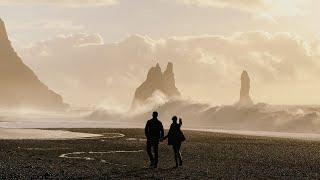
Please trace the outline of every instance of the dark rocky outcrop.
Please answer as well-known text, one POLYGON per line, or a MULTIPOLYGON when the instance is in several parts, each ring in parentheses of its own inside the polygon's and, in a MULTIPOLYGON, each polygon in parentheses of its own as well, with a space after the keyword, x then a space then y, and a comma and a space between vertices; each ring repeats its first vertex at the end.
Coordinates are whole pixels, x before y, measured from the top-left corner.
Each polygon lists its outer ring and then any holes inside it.
POLYGON ((240 94, 240 98, 237 104, 239 106, 250 106, 254 104, 250 96, 250 78, 247 72, 248 71, 243 71, 241 75, 241 85, 240 94))
POLYGON ((19 56, 16 53, 11 45, 11 43, 8 38, 4 23, 0 18, 0 108, 29 108, 43 110, 63 110, 69 106, 63 102, 62 97, 51 90, 39 80, 33 71, 23 63, 19 56))
POLYGON ((179 90, 176 87, 174 74, 173 69, 173 63, 169 62, 166 69, 163 74, 162 79, 162 90, 166 95, 171 96, 179 96, 180 94, 179 90))
POLYGON ((175 84, 175 79, 173 69, 173 63, 169 62, 165 71, 162 73, 160 66, 158 64, 150 69, 147 75, 147 79, 136 89, 133 101, 132 108, 134 108, 138 105, 142 105, 157 91, 159 91, 165 95, 169 98, 177 96, 180 96, 180 93, 175 84))

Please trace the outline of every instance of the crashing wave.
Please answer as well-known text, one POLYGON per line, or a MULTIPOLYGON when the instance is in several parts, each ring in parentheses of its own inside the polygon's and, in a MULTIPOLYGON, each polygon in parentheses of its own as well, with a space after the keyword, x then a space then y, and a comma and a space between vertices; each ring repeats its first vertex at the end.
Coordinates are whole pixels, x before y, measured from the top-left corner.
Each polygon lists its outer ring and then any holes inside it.
POLYGON ((181 99, 173 99, 159 105, 155 105, 137 113, 115 114, 109 111, 94 111, 89 117, 89 119, 110 120, 119 119, 128 122, 137 122, 141 123, 150 118, 152 111, 158 111, 160 115, 159 118, 165 123, 170 124, 172 115, 176 115, 183 118, 185 128, 206 128, 204 129, 214 128, 248 130, 271 131, 298 132, 320 132, 320 107, 316 106, 279 106, 260 103, 252 106, 244 107, 240 107, 235 105, 215 106, 205 103, 196 102, 179 98, 181 99))

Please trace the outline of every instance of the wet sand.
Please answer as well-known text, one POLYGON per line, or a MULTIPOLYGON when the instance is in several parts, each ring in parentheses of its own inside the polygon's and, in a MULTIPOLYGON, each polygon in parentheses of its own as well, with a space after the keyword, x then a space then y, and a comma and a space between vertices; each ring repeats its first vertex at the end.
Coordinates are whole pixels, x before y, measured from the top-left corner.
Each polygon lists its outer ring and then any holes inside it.
POLYGON ((14 129, 0 128, 0 139, 5 139, 9 140, 18 139, 23 140, 30 139, 49 140, 70 139, 79 139, 83 138, 98 137, 103 135, 95 134, 83 133, 66 131, 60 130, 51 130, 31 129, 14 129))
POLYGON ((75 132, 102 134, 103 136, 84 139, 70 140, 0 140, 0 179, 84 179, 210 179, 214 178, 237 179, 264 179, 268 178, 293 179, 320 179, 320 142, 314 141, 259 137, 253 137, 240 135, 222 134, 210 132, 184 131, 188 141, 182 147, 184 162, 183 167, 174 170, 174 161, 171 147, 164 143, 160 144, 160 162, 158 169, 149 169, 147 156, 145 150, 145 141, 142 129, 64 129, 75 132))

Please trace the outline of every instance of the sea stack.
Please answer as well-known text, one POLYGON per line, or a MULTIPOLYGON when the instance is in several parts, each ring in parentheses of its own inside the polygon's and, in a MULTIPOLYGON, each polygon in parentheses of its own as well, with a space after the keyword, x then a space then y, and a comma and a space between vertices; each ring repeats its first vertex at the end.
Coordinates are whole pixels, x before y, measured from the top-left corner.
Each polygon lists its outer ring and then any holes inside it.
POLYGON ((0 108, 6 108, 11 109, 24 108, 40 110, 64 110, 69 106, 63 102, 62 97, 51 90, 39 80, 35 74, 30 68, 26 66, 14 50, 12 46, 7 34, 4 22, 0 18, 0 108))
POLYGON ((169 62, 167 65, 167 67, 163 74, 162 79, 162 89, 166 95, 172 97, 176 96, 180 96, 180 93, 176 86, 175 81, 175 79, 173 69, 173 63, 169 62))
POLYGON ((248 71, 243 71, 241 75, 241 82, 240 97, 239 102, 236 104, 239 106, 249 106, 253 105, 253 102, 250 96, 250 78, 247 72, 248 71))
POLYGON ((133 109, 139 105, 143 105, 156 91, 159 91, 169 98, 175 97, 181 95, 175 84, 175 79, 173 69, 173 63, 169 62, 165 71, 162 73, 161 69, 158 63, 148 71, 147 78, 140 86, 136 89, 133 101, 132 106, 133 109))

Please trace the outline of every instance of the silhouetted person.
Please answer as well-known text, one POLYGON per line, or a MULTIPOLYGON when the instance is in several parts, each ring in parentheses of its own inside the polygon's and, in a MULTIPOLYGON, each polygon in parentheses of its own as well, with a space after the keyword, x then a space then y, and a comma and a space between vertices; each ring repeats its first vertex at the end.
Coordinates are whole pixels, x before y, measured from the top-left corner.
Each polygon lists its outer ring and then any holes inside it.
POLYGON ((176 167, 181 166, 182 166, 182 159, 180 150, 182 142, 185 141, 185 137, 182 131, 181 132, 182 120, 180 117, 179 122, 178 124, 177 121, 177 117, 173 115, 172 120, 173 121, 172 123, 169 130, 168 134, 162 139, 164 140, 168 138, 168 145, 172 145, 174 153, 176 165, 176 167))
POLYGON ((162 123, 158 120, 158 112, 153 112, 152 116, 154 117, 148 121, 146 124, 145 129, 145 135, 147 139, 147 152, 150 159, 150 167, 152 167, 157 168, 158 162, 158 147, 160 139, 162 139, 164 135, 164 131, 162 123), (152 151, 153 149, 153 153, 152 151))

